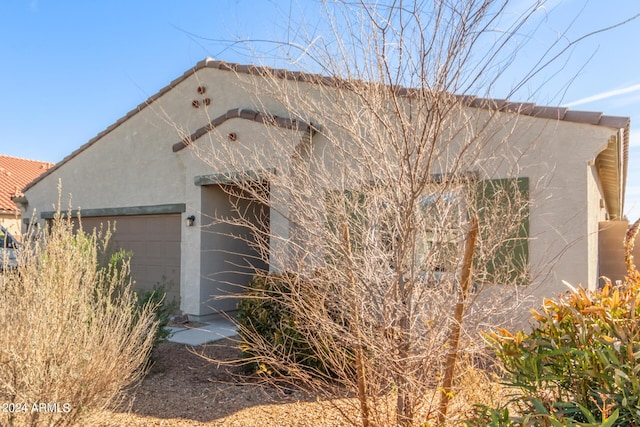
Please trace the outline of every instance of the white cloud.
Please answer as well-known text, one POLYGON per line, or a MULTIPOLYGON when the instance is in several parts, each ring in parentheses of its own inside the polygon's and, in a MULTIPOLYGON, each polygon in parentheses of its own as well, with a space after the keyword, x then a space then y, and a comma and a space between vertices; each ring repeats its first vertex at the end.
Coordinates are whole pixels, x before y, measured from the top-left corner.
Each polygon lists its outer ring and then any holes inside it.
POLYGON ((571 102, 564 104, 565 107, 572 107, 596 101, 613 97, 630 93, 640 91, 640 84, 634 84, 624 88, 607 91, 584 98, 571 102))

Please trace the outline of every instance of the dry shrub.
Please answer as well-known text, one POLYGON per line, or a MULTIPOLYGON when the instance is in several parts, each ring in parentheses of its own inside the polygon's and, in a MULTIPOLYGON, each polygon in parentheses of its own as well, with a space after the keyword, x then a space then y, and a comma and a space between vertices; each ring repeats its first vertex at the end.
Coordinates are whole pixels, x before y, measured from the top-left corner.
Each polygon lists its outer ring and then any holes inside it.
POLYGON ((492 366, 487 367, 485 363, 479 363, 477 359, 467 357, 459 361, 458 373, 456 376, 456 387, 451 399, 449 411, 448 425, 461 425, 462 420, 467 419, 476 409, 477 405, 485 405, 489 407, 495 407, 503 405, 507 403, 509 398, 506 388, 501 382, 497 374, 496 369, 492 366))
POLYGON ((128 274, 128 261, 116 266, 113 262, 101 267, 100 262, 110 234, 75 232, 72 221, 58 214, 47 230, 30 236, 20 251, 20 265, 17 270, 0 277, 0 405, 0 425, 75 425, 92 410, 101 409, 116 401, 125 387, 140 379, 152 345, 156 325, 151 304, 136 310, 136 301, 128 274))

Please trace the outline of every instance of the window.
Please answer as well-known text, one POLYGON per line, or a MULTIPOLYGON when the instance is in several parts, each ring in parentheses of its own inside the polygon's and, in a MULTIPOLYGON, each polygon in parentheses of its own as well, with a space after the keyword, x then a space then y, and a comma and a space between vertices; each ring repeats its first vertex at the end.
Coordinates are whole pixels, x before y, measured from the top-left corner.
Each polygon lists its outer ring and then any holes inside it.
POLYGON ((530 283, 529 270, 529 179, 525 177, 485 180, 479 181, 476 186, 473 209, 479 220, 479 242, 480 248, 476 252, 475 262, 476 280, 485 283, 505 283, 526 284, 530 283))
MULTIPOLYGON (((405 224, 401 224, 402 216, 397 214, 402 208, 400 203, 390 201, 393 196, 391 190, 379 188, 369 188, 361 191, 349 190, 333 190, 326 193, 325 199, 326 221, 332 242, 336 245, 343 244, 345 226, 348 231, 352 257, 362 257, 363 261, 371 263, 375 262, 384 270, 393 270, 401 263, 407 268, 414 267, 423 273, 446 272, 455 273, 459 256, 461 230, 465 220, 465 211, 464 189, 463 185, 433 184, 418 199, 410 221, 414 231, 404 234, 405 224), (398 246, 403 235, 411 240, 408 246, 398 246)), ((331 254, 336 255, 340 248, 330 247, 331 254)))
POLYGON ((404 224, 398 224, 397 208, 385 198, 384 191, 379 191, 375 188, 359 191, 353 190, 334 190, 327 192, 325 199, 326 221, 335 243, 343 242, 344 225, 348 228, 352 255, 362 257, 364 261, 376 259, 380 265, 393 270, 400 261, 406 266, 411 261, 422 275, 438 279, 445 274, 454 275, 462 258, 466 219, 471 215, 478 216, 480 230, 474 262, 474 282, 479 283, 528 283, 529 251, 528 247, 529 231, 529 178, 510 178, 486 180, 468 180, 460 183, 446 182, 434 182, 419 196, 414 219, 415 231, 410 234, 415 241, 412 257, 408 257, 408 250, 403 253, 404 260, 399 260, 395 249, 403 233, 404 224))
POLYGON ((442 186, 444 184, 436 184, 429 187, 425 193, 419 197, 418 232, 422 234, 416 243, 416 263, 426 271, 455 273, 460 255, 462 232, 466 218, 466 212, 464 190, 461 185, 442 186))

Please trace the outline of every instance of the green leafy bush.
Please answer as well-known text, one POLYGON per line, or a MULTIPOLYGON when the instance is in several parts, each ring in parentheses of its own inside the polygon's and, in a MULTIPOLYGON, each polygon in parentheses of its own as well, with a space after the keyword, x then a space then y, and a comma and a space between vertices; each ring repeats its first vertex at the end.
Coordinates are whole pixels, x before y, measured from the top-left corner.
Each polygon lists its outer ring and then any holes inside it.
POLYGON ((137 300, 136 311, 141 312, 144 307, 148 306, 155 307, 154 312, 154 316, 158 326, 154 333, 153 344, 153 349, 159 344, 168 340, 172 332, 167 328, 172 316, 178 307, 176 300, 168 301, 166 299, 165 284, 158 284, 153 290, 147 291, 137 295, 137 300))
POLYGON ((292 288, 300 289, 301 279, 292 273, 283 274, 256 274, 247 286, 247 293, 241 300, 238 307, 237 319, 239 326, 239 332, 243 343, 241 347, 245 354, 250 357, 264 354, 267 346, 279 355, 285 355, 290 363, 285 364, 279 363, 275 357, 272 364, 264 362, 264 358, 253 366, 257 373, 270 375, 275 374, 285 374, 283 366, 290 366, 299 365, 324 372, 324 364, 318 358, 307 335, 298 328, 295 315, 285 302, 292 292, 292 288))
MULTIPOLYGON (((536 398, 523 398, 521 402, 521 409, 517 411, 519 416, 512 415, 508 407, 493 408, 483 405, 476 405, 476 409, 473 419, 465 421, 465 425, 472 427, 541 427, 545 426, 558 427, 610 427, 615 426, 619 416, 619 411, 616 409, 610 416, 598 421, 594 415, 585 408, 581 408, 580 415, 576 418, 584 418, 586 422, 580 422, 575 420, 576 416, 568 416, 560 411, 551 413, 542 401, 536 398)), ((562 408, 562 404, 558 401, 557 406, 562 408)))
POLYGON ((534 322, 531 331, 514 333, 501 329, 489 336, 507 372, 506 384, 518 390, 519 394, 510 404, 521 417, 510 416, 504 409, 480 408, 473 425, 521 425, 640 426, 640 277, 630 256, 634 238, 640 226, 638 221, 630 230, 626 239, 627 276, 623 284, 614 287, 609 280, 601 290, 593 291, 570 287, 570 292, 560 297, 557 301, 545 300, 541 312, 532 310, 534 322))
MULTIPOLYGON (((153 349, 161 343, 165 341, 170 337, 171 333, 167 327, 172 315, 178 309, 176 300, 167 301, 165 288, 167 287, 166 279, 163 275, 163 282, 156 285, 152 290, 142 291, 135 291, 136 304, 132 306, 134 316, 138 316, 144 311, 145 307, 152 307, 157 327, 154 331, 153 341, 153 349)), ((104 247, 106 253, 101 256, 100 264, 110 275, 115 276, 125 273, 127 282, 131 280, 130 273, 128 266, 133 255, 133 252, 122 249, 113 250, 108 239, 110 231, 108 228, 106 243, 104 247)), ((114 293, 115 298, 120 293, 117 288, 114 293)))

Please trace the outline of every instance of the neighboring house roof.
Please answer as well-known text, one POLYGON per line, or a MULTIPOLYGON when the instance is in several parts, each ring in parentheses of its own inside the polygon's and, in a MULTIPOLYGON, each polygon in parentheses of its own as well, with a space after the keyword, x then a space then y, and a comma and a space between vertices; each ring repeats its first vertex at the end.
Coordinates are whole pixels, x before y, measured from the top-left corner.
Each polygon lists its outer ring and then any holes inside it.
POLYGON ((46 171, 53 167, 53 163, 18 158, 4 155, 0 155, 0 212, 14 212, 20 210, 12 200, 13 196, 20 195, 24 187, 46 171))
MULTIPOLYGON (((601 162, 602 167, 610 167, 615 178, 609 179, 610 183, 605 183, 606 191, 618 194, 615 198, 617 205, 610 207, 616 217, 622 214, 626 184, 629 142, 630 121, 629 117, 609 116, 600 112, 572 111, 565 107, 538 106, 533 103, 520 103, 497 99, 479 98, 474 96, 460 95, 459 99, 466 105, 472 108, 481 108, 521 114, 544 119, 587 124, 612 128, 622 130, 622 139, 618 148, 619 152, 613 153, 610 157, 622 159, 622 171, 618 164, 609 166, 609 162, 601 162)), ((257 75, 269 75, 288 80, 309 82, 322 85, 346 86, 349 81, 315 74, 251 65, 237 64, 206 58, 180 76, 100 133, 66 157, 46 172, 27 185, 23 190, 26 191, 56 169, 60 167, 161 97, 166 93, 201 69, 211 68, 238 73, 257 75)), ((223 115, 197 131, 192 135, 173 145, 172 150, 178 151, 213 128, 231 117, 223 115)), ((238 112, 233 116, 262 122, 262 113, 250 111, 254 114, 251 118, 240 115, 242 106, 239 106, 238 112)), ((413 90, 409 88, 400 88, 398 94, 410 96, 413 90)), ((277 124, 282 127, 293 126, 289 123, 277 124)))

